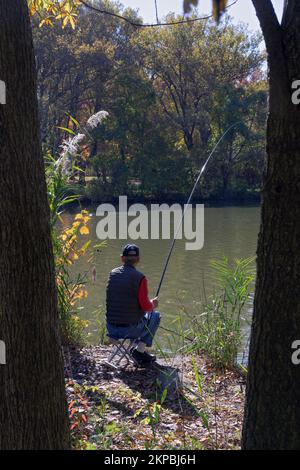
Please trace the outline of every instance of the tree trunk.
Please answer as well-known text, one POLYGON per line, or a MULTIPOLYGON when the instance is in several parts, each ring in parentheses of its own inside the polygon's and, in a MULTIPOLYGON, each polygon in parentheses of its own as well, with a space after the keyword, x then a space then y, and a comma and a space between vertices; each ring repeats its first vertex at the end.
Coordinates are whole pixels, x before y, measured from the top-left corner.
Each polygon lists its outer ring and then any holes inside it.
POLYGON ((43 164, 40 145, 35 69, 30 23, 26 0, 0 0, 0 75, 7 88, 6 105, 0 105, 0 215, 1 219, 0 258, 0 339, 6 343, 6 365, 0 365, 0 449, 64 449, 69 447, 69 433, 59 330, 53 259, 49 223, 49 214, 43 164))
POLYGON ((300 105, 294 106, 291 99, 293 81, 300 78, 300 1, 286 1, 286 12, 282 25, 279 25, 270 0, 253 0, 264 34, 268 51, 270 82, 270 93, 267 138, 267 164, 264 178, 261 228, 258 245, 257 276, 249 360, 249 369, 242 445, 244 449, 300 449, 300 367, 292 363, 292 343, 300 337, 300 212, 300 150, 299 141, 300 119, 300 105))

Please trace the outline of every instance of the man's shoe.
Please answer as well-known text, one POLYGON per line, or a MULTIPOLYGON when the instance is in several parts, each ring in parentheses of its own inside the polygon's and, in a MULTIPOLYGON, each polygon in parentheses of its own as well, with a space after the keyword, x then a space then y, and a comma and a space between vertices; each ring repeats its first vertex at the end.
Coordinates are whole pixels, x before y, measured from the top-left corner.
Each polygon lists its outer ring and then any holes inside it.
POLYGON ((156 361, 156 357, 149 354, 145 352, 143 353, 139 352, 137 349, 133 349, 132 351, 131 349, 131 355, 136 362, 140 365, 143 366, 148 365, 156 361))
POLYGON ((152 363, 156 361, 156 356, 152 355, 145 351, 143 354, 144 355, 144 359, 145 357, 147 362, 148 361, 150 363, 152 363))

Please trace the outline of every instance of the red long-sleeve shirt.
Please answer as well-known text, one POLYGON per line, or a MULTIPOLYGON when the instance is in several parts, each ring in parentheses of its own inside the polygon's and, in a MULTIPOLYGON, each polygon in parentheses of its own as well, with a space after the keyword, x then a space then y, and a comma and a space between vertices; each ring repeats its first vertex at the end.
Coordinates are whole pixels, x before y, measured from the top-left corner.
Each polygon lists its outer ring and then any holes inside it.
POLYGON ((153 311, 154 307, 152 302, 149 298, 148 289, 148 283, 146 278, 144 277, 140 283, 139 289, 138 292, 138 298, 139 304, 142 310, 145 312, 153 311))

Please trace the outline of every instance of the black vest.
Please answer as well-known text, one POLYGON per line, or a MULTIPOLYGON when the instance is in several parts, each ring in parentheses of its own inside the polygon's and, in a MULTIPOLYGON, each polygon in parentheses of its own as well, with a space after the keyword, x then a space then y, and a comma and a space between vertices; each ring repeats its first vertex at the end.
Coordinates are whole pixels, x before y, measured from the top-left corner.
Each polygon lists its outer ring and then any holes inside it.
POLYGON ((125 324, 132 325, 138 323, 144 315, 143 311, 140 307, 138 300, 138 292, 141 280, 145 277, 142 273, 138 271, 131 265, 124 265, 113 270, 110 274, 108 281, 106 294, 106 318, 108 323, 117 324, 125 324))

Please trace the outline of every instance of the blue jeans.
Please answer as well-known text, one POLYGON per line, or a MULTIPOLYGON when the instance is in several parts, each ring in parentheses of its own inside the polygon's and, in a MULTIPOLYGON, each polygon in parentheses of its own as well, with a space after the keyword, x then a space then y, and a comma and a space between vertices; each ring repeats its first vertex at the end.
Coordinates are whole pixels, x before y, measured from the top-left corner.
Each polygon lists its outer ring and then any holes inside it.
POLYGON ((152 311, 154 312, 145 313, 144 317, 137 324, 126 327, 121 327, 109 324, 107 324, 108 336, 116 340, 128 338, 129 339, 138 339, 142 342, 146 344, 147 348, 152 346, 154 336, 159 326, 161 317, 159 311, 152 311))

